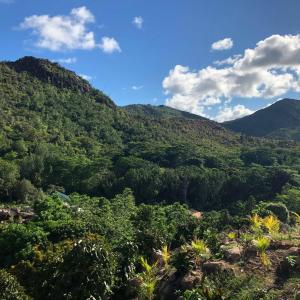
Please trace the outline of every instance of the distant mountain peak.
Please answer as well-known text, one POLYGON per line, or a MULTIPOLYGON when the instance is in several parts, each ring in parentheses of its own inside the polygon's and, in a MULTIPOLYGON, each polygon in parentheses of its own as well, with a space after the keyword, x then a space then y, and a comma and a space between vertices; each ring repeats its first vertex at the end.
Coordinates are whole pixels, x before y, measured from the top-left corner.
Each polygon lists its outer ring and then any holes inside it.
POLYGON ((300 140, 300 101, 295 99, 286 98, 278 101, 273 104, 250 115, 233 121, 224 122, 223 125, 229 129, 238 132, 248 135, 263 137, 268 137, 284 139, 291 139, 300 140))

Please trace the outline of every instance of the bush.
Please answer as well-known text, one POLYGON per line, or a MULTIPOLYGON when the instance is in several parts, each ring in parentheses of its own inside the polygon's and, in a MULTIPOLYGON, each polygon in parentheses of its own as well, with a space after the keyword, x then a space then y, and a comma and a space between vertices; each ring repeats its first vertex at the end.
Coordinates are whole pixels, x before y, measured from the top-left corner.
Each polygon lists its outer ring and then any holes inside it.
POLYGON ((4 270, 0 270, 0 299, 5 300, 25 300, 29 299, 28 295, 27 297, 24 290, 15 277, 4 270))
POLYGON ((277 216, 280 221, 284 223, 288 223, 289 221, 289 212, 285 204, 279 202, 277 203, 270 203, 266 205, 265 209, 272 212, 275 216, 277 216))
POLYGON ((171 260, 172 264, 180 274, 186 274, 188 271, 193 269, 195 264, 194 262, 194 258, 193 253, 190 248, 186 247, 187 246, 183 246, 175 252, 171 260))
POLYGON ((286 205, 280 202, 261 202, 252 210, 252 214, 257 214, 262 217, 265 217, 271 214, 275 215, 280 221, 284 223, 288 223, 289 221, 289 211, 286 206, 286 205))
POLYGON ((116 282, 116 276, 117 266, 115 256, 105 240, 97 235, 91 235, 76 242, 72 250, 65 254, 62 263, 58 265, 52 277, 53 281, 53 285, 50 288, 49 298, 45 299, 64 299, 65 295, 69 299, 107 299, 113 292, 116 282))
POLYGON ((32 254, 32 250, 33 246, 39 244, 39 245, 43 244, 46 240, 46 233, 39 227, 30 223, 26 225, 22 224, 13 224, 5 225, 1 228, 0 237, 0 254, 1 260, 0 262, 1 266, 7 266, 15 264, 21 260, 29 258, 32 254))

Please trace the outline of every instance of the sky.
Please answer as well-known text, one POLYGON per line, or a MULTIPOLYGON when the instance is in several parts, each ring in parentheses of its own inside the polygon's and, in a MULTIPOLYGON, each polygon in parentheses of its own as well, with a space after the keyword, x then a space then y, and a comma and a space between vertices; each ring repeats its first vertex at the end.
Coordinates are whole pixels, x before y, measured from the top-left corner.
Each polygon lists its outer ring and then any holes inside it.
POLYGON ((151 0, 53 0, 49 1, 33 0, 0 0, 0 35, 1 39, 0 60, 15 60, 24 56, 36 56, 60 63, 63 67, 73 70, 112 98, 117 105, 139 104, 166 105, 210 118, 220 122, 242 117, 286 97, 300 98, 300 0, 250 0, 151 0))

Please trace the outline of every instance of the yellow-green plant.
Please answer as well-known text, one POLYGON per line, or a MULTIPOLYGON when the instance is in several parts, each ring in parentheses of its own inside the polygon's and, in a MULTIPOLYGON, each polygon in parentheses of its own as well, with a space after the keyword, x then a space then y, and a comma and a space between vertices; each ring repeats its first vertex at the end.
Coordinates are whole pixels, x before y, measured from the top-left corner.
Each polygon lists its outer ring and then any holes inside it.
POLYGON ((210 251, 206 244, 203 240, 195 239, 197 240, 192 241, 191 245, 192 249, 198 258, 202 259, 203 260, 208 259, 210 256, 210 251))
POLYGON ((269 234, 273 235, 274 234, 278 233, 280 228, 280 222, 277 217, 273 216, 274 215, 269 215, 263 219, 263 226, 268 230, 269 234))
POLYGON ((255 214, 250 217, 251 227, 251 229, 255 232, 259 231, 261 228, 263 221, 263 219, 259 216, 257 215, 259 214, 255 214))
POLYGON ((262 236, 253 241, 259 253, 261 260, 261 261, 264 266, 269 266, 271 263, 266 253, 266 251, 270 244, 270 242, 269 238, 262 236))
POLYGON ((157 280, 158 279, 154 278, 153 279, 145 281, 142 282, 140 289, 140 294, 143 299, 152 300, 154 295, 155 290, 157 282, 157 280))
POLYGON ((236 233, 235 232, 231 232, 227 234, 227 237, 230 239, 235 239, 236 237, 236 233))
POLYGON ((152 265, 149 264, 147 260, 147 259, 142 256, 140 259, 141 266, 143 267, 145 273, 150 274, 148 275, 152 274, 153 271, 156 265, 156 263, 152 265))
POLYGON ((148 263, 147 259, 141 256, 140 261, 142 268, 143 266, 144 272, 139 275, 139 279, 141 280, 140 288, 139 289, 139 293, 142 298, 143 299, 152 300, 154 295, 155 289, 157 284, 158 278, 156 274, 156 270, 157 262, 153 264, 152 265, 148 263))
POLYGON ((162 250, 161 251, 162 258, 164 263, 164 266, 167 268, 169 266, 169 262, 171 257, 171 253, 168 247, 169 246, 163 246, 162 250))
POLYGON ((264 266, 266 266, 266 267, 271 265, 271 262, 269 258, 265 252, 262 252, 260 255, 261 261, 264 266))

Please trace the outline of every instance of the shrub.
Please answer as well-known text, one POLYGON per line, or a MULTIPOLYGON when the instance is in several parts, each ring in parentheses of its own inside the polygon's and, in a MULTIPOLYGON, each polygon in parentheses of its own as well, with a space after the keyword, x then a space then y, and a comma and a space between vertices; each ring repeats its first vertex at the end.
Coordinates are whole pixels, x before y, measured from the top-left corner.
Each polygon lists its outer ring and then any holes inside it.
POLYGON ((182 246, 179 250, 178 249, 172 257, 172 264, 180 274, 185 274, 194 267, 194 263, 193 254, 191 250, 186 246, 182 246))
POLYGON ((25 225, 23 224, 13 224, 5 225, 1 228, 0 237, 0 255, 1 259, 0 264, 6 266, 14 264, 23 259, 26 259, 32 255, 32 249, 34 245, 39 244, 43 244, 46 239, 46 233, 39 227, 31 223, 25 225))
POLYGON ((51 269, 51 263, 50 266, 50 271, 53 271, 53 274, 49 274, 49 278, 45 283, 50 285, 45 287, 47 293, 44 298, 49 299, 108 299, 113 293, 113 289, 116 283, 116 275, 117 267, 115 255, 110 248, 104 239, 96 235, 91 235, 76 241, 73 248, 63 256, 62 262, 57 262, 55 267, 51 269))
POLYGON ((262 202, 258 204, 252 212, 255 214, 257 214, 263 217, 272 214, 276 216, 280 221, 284 223, 288 223, 289 221, 289 212, 285 204, 278 202, 272 203, 274 202, 262 202))
POLYGON ((0 299, 7 300, 29 300, 29 298, 25 293, 24 289, 19 283, 15 277, 4 270, 0 270, 0 299))
POLYGON ((226 273, 220 273, 220 274, 205 277, 201 287, 190 290, 185 291, 182 295, 182 299, 187 300, 196 300, 203 299, 208 300, 231 299, 265 299, 264 297, 266 292, 263 288, 263 282, 260 278, 252 277, 241 276, 235 277, 234 275, 230 275, 226 273))
POLYGON ((265 209, 272 212, 280 221, 284 223, 288 223, 289 221, 289 212, 285 204, 279 202, 277 203, 268 203, 265 207, 265 209))

